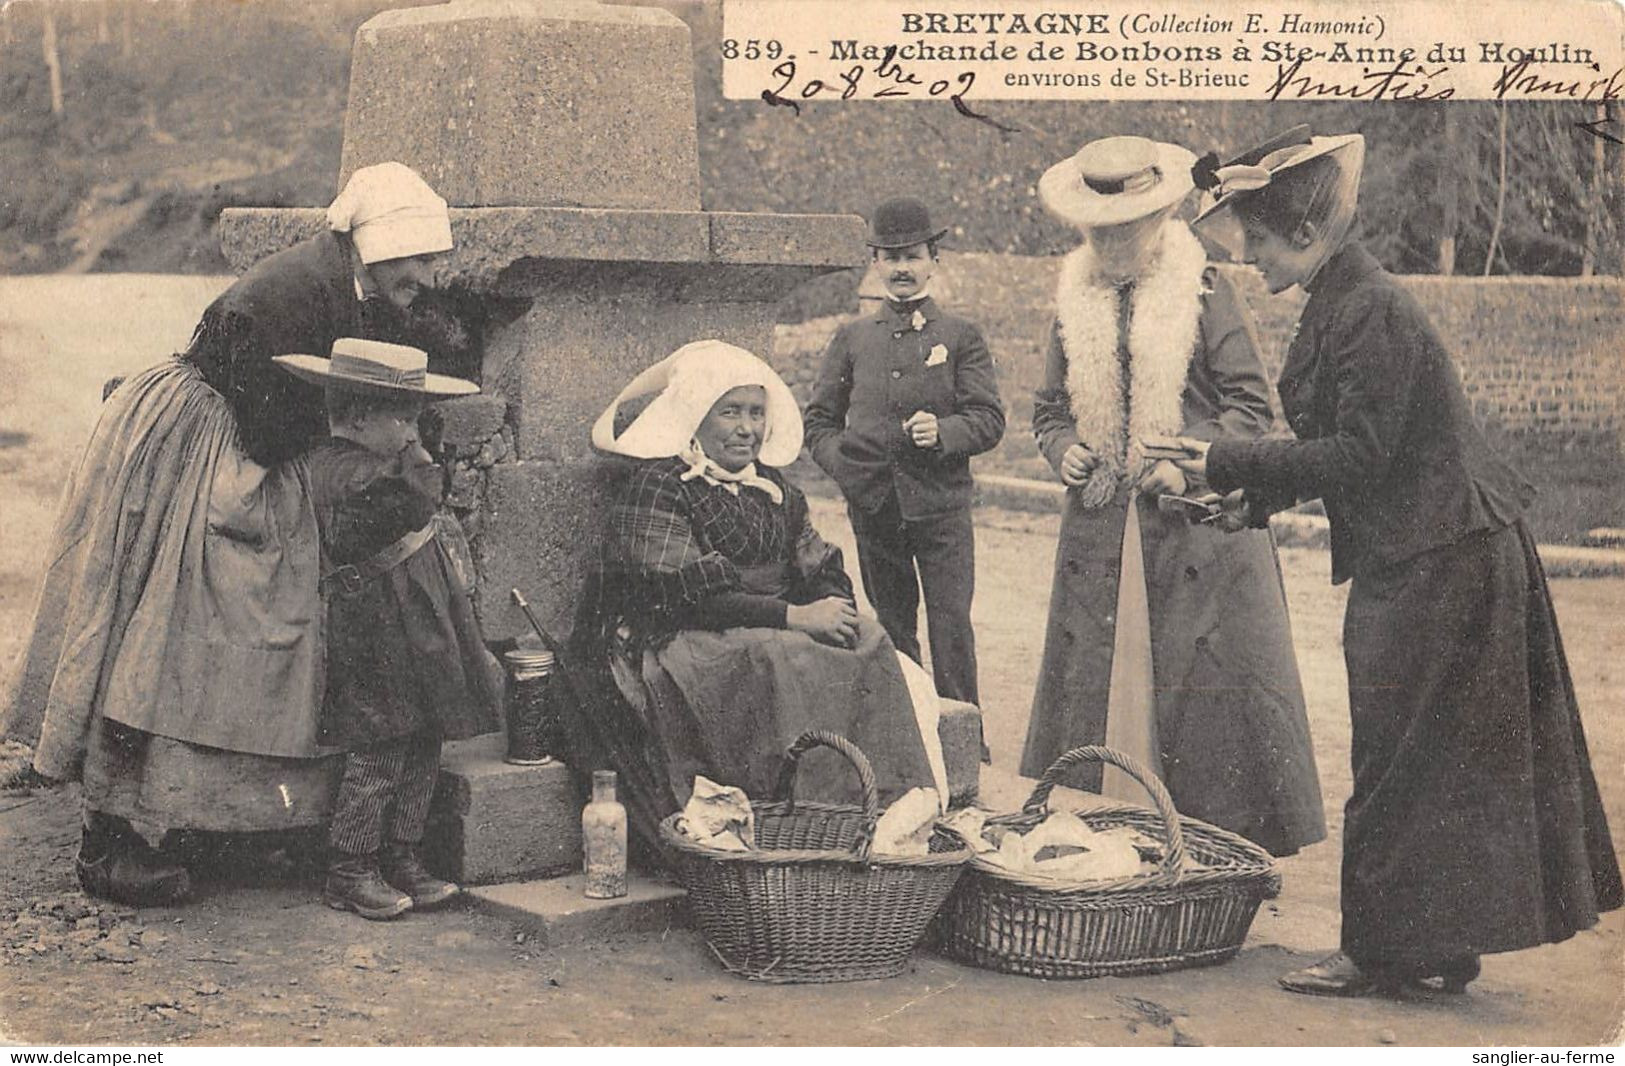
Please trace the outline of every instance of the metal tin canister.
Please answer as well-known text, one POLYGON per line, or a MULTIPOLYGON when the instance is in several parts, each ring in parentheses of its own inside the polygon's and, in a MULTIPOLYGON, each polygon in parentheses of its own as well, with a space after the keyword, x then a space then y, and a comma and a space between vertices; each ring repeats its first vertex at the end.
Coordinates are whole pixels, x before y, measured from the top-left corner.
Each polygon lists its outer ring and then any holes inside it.
POLYGON ((553 653, 547 650, 515 649, 505 653, 503 657, 507 675, 506 709, 507 725, 507 762, 518 765, 538 765, 550 762, 560 726, 555 700, 556 662, 553 653))

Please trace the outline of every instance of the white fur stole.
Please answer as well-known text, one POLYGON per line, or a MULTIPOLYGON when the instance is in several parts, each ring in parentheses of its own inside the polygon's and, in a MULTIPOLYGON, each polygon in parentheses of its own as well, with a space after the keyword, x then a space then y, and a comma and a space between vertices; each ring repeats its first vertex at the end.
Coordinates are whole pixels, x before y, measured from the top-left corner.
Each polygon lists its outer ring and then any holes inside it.
POLYGON ((1117 291, 1094 278, 1094 252, 1087 243, 1064 257, 1057 288, 1057 317, 1067 362, 1066 385, 1078 437, 1100 460, 1084 485, 1075 490, 1085 506, 1100 507, 1111 499, 1122 482, 1139 478, 1147 464, 1139 442, 1146 435, 1175 435, 1183 424, 1182 401, 1187 373, 1197 339, 1207 261, 1203 248, 1185 223, 1170 221, 1165 226, 1160 254, 1150 271, 1133 285, 1127 347, 1130 354, 1129 415, 1125 426, 1123 381, 1118 354, 1117 291))

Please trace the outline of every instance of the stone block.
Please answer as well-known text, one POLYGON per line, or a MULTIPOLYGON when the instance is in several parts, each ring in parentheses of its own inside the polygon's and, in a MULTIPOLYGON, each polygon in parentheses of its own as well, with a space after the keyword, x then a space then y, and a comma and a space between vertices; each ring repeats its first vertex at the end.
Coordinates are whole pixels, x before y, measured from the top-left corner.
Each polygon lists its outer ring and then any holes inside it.
POLYGON ((580 206, 696 210, 700 202, 693 63, 688 29, 668 11, 567 0, 539 4, 510 0, 461 0, 451 3, 387 11, 362 24, 353 49, 340 184, 358 167, 393 159, 413 167, 453 206, 580 206))
POLYGON ((937 732, 942 744, 950 794, 950 806, 958 808, 972 804, 978 797, 983 746, 982 713, 975 705, 943 699, 937 732))
MULTIPOLYGON (((851 266, 862 257, 862 221, 852 215, 775 216, 684 211, 509 207, 505 208, 453 208, 450 213, 455 248, 435 261, 435 284, 526 297, 541 289, 569 289, 592 264, 640 264, 640 269, 621 273, 660 284, 669 300, 682 294, 729 300, 775 300, 812 275, 851 266), (708 266, 708 270, 660 271, 665 264, 708 266)), ((325 213, 320 209, 231 208, 222 212, 218 229, 223 254, 234 270, 242 272, 258 260, 325 230, 325 213)))
POLYGON ((710 246, 713 257, 720 263, 782 264, 792 265, 817 264, 833 269, 843 269, 863 264, 867 255, 865 243, 866 225, 857 215, 786 215, 711 211, 708 215, 710 231, 710 246))
POLYGON ((506 208, 452 212, 454 238, 465 251, 466 269, 482 275, 502 271, 515 262, 532 259, 568 262, 705 262, 710 258, 707 214, 697 211, 578 209, 568 208, 506 208))
POLYGON ((453 470, 444 499, 445 504, 450 507, 466 511, 478 508, 482 479, 478 470, 460 466, 453 470))
POLYGON ((851 216, 827 215, 793 216, 793 224, 780 227, 797 246, 807 249, 799 260, 782 251, 749 255, 742 248, 726 259, 714 251, 714 215, 702 211, 630 210, 595 208, 510 207, 506 208, 453 208, 450 213, 455 249, 437 262, 450 282, 486 285, 501 277, 505 294, 527 295, 524 283, 517 285, 502 275, 514 264, 534 260, 555 264, 567 284, 584 264, 746 264, 830 269, 845 266, 845 258, 832 258, 841 252, 817 238, 821 227, 850 225, 851 216))
POLYGON ((670 275, 639 274, 583 266, 559 284, 538 289, 528 313, 487 339, 483 382, 506 395, 513 408, 517 454, 523 459, 576 460, 591 456, 590 427, 602 410, 635 375, 689 341, 717 337, 765 355, 770 354, 772 339, 771 305, 765 303, 691 302, 677 294, 670 275))
POLYGON ((529 635, 532 631, 522 613, 510 602, 509 591, 518 586, 545 627, 559 639, 566 639, 573 625, 575 606, 604 532, 604 518, 626 466, 617 462, 594 460, 565 464, 526 462, 499 464, 488 471, 487 520, 475 548, 480 575, 479 612, 487 639, 492 641, 529 635))
POLYGON ((438 402, 435 406, 444 420, 443 440, 446 444, 477 449, 500 431, 506 416, 506 400, 498 395, 480 394, 438 402))
MULTIPOLYGON (((711 260, 711 237, 707 214, 698 211, 618 210, 532 207, 488 208, 453 208, 450 212, 454 249, 435 259, 436 284, 485 289, 495 286, 509 266, 525 260, 704 263, 711 260)), ((323 231, 327 226, 323 209, 229 208, 221 213, 218 231, 223 254, 233 269, 241 272, 260 259, 323 231)), ((816 220, 843 216, 810 216, 816 220)))
POLYGON ((446 744, 443 752, 440 779, 431 808, 429 828, 424 843, 425 862, 442 875, 466 884, 486 884, 578 869, 581 861, 580 804, 568 767, 557 763, 536 767, 516 767, 503 762, 504 742, 499 734, 446 744))
POLYGON ((479 887, 467 892, 468 901, 475 909, 512 922, 545 946, 584 942, 614 935, 658 932, 690 925, 685 892, 677 886, 633 875, 629 878, 627 896, 611 900, 587 899, 583 894, 585 876, 578 873, 570 876, 479 887))
POLYGON ((222 211, 216 230, 223 257, 234 272, 243 273, 259 260, 326 230, 325 210, 317 208, 230 208, 222 211))

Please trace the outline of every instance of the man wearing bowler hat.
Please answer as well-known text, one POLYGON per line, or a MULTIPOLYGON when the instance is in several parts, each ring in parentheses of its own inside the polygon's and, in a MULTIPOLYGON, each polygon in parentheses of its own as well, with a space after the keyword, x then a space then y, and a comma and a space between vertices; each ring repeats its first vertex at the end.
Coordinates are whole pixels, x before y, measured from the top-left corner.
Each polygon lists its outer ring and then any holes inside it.
POLYGON ((935 685, 941 696, 979 705, 974 637, 969 616, 975 579, 969 457, 992 449, 1002 436, 1005 422, 993 362, 979 329, 969 321, 944 313, 927 294, 938 263, 937 243, 946 231, 933 227, 926 206, 910 198, 882 203, 873 213, 868 243, 888 296, 882 309, 841 326, 829 344, 805 418, 805 440, 814 459, 837 482, 847 499, 865 592, 897 648, 917 661, 921 659, 916 617, 923 587, 935 685))

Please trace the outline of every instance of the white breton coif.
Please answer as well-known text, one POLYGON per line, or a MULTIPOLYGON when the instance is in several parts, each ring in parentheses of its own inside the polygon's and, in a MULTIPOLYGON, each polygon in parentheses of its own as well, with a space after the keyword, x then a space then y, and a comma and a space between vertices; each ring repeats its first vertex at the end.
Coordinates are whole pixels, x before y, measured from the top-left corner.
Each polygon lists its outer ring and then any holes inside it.
POLYGON ((350 234, 363 264, 448 251, 453 247, 447 203, 413 169, 395 161, 357 169, 325 213, 330 231, 350 234))

